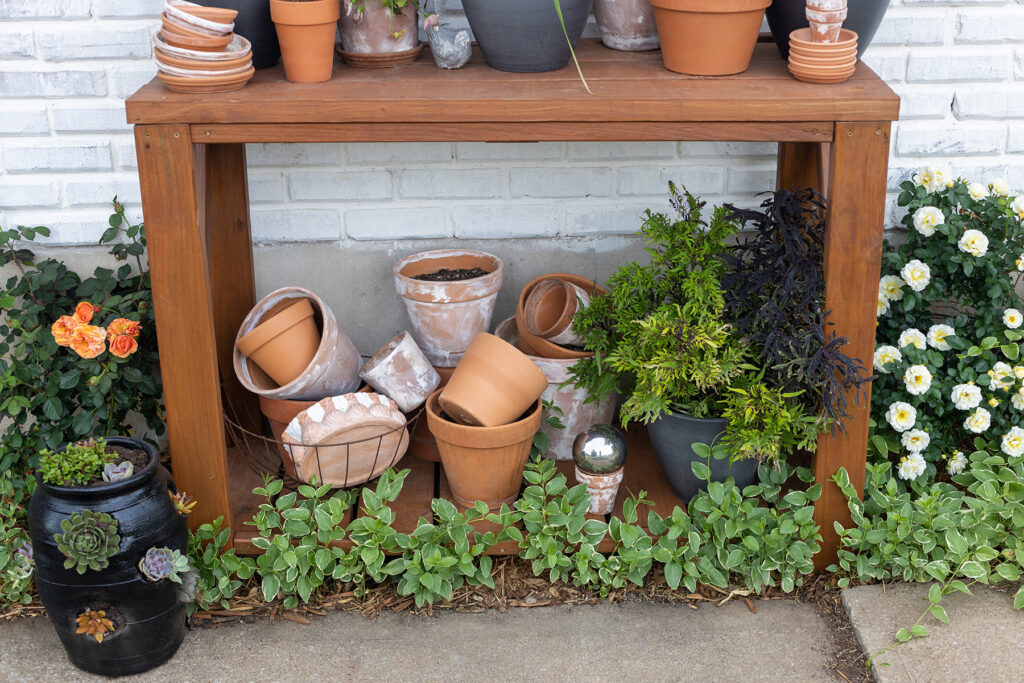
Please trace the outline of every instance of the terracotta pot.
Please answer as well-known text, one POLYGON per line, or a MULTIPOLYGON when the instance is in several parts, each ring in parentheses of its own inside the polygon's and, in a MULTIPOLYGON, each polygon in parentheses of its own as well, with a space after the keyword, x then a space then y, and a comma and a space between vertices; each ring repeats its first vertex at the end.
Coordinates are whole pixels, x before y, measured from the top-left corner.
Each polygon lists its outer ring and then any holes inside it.
POLYGON ((368 0, 364 3, 354 3, 349 0, 340 0, 343 11, 338 23, 342 50, 351 53, 366 53, 373 54, 403 52, 416 48, 419 44, 417 28, 417 12, 415 6, 409 5, 399 14, 392 14, 390 9, 383 7, 379 1, 368 0))
MULTIPOLYGON (((543 358, 524 351, 541 370, 547 379, 548 385, 540 397, 560 409, 559 419, 565 425, 564 429, 557 429, 542 421, 541 431, 549 436, 549 448, 544 456, 556 460, 569 460, 573 459, 572 446, 576 435, 595 423, 611 423, 616 405, 617 395, 611 395, 599 402, 587 402, 589 395, 586 390, 563 384, 571 379, 570 369, 579 359, 555 359, 543 358)), ((508 318, 496 327, 494 334, 509 343, 515 345, 522 350, 514 318, 508 318)))
POLYGON ((843 23, 847 17, 847 12, 845 8, 838 11, 815 11, 807 8, 806 15, 814 42, 830 44, 838 41, 843 23))
POLYGON ((599 28, 602 42, 606 47, 623 51, 642 51, 658 49, 659 41, 653 10, 648 0, 593 0, 593 13, 599 28))
POLYGON ((271 16, 276 28, 286 77, 290 82, 315 83, 329 80, 332 76, 336 25, 340 12, 338 0, 314 0, 308 1, 286 0, 270 0, 271 16))
POLYGON ((294 399, 317 400, 326 396, 334 396, 353 391, 359 386, 358 374, 361 364, 359 353, 338 325, 332 311, 315 293, 301 287, 284 287, 264 297, 245 318, 239 330, 233 355, 233 363, 236 375, 243 386, 251 392, 273 399, 294 399), (254 363, 249 363, 237 346, 237 342, 255 328, 264 318, 297 299, 309 299, 321 331, 320 343, 312 360, 301 374, 291 382, 280 386, 254 363))
POLYGON ((672 71, 695 75, 728 75, 745 71, 749 66, 766 7, 772 4, 770 0, 651 0, 661 42, 662 56, 665 67, 672 71))
POLYGON ((556 273, 539 276, 528 282, 521 291, 516 312, 516 324, 519 337, 519 347, 526 353, 546 358, 575 359, 592 356, 593 352, 569 349, 531 333, 525 322, 525 302, 535 287, 544 279, 554 278, 568 282, 576 285, 588 293, 606 294, 607 290, 598 285, 594 281, 581 276, 564 273, 556 273))
POLYGON ((618 490, 624 475, 624 466, 611 473, 603 474, 593 474, 582 471, 577 465, 574 469, 577 483, 585 485, 590 499, 590 506, 588 511, 590 514, 601 515, 611 514, 614 509, 618 490))
POLYGON ((476 334, 488 330, 497 296, 502 284, 503 265, 500 259, 484 252, 459 249, 448 249, 417 253, 401 259, 393 267, 396 290, 401 297, 410 321, 412 333, 418 345, 433 365, 439 367, 455 367, 476 334), (442 269, 471 269, 475 266, 487 271, 486 275, 466 280, 447 282, 416 280, 415 276, 433 273, 442 269))
POLYGON ((227 26, 227 30, 215 30, 204 27, 198 26, 176 19, 165 12, 161 15, 162 27, 167 30, 173 32, 196 38, 221 38, 228 37, 224 44, 230 43, 230 37, 232 33, 230 26, 224 25, 227 26))
POLYGON ((169 0, 165 3, 163 16, 179 24, 183 24, 220 35, 231 33, 234 28, 233 22, 238 13, 237 11, 228 9, 202 7, 182 0, 169 0))
POLYGON ((427 398, 440 385, 440 376, 433 368, 408 332, 401 332, 376 353, 364 366, 359 376, 379 392, 394 400, 402 412, 408 413, 423 404, 427 398))
POLYGON ((290 302, 275 313, 271 312, 251 331, 236 340, 236 347, 251 361, 255 363, 279 385, 286 385, 298 377, 309 365, 315 355, 320 342, 320 334, 314 322, 314 310, 309 300, 304 298, 290 302))
MULTIPOLYGON (((408 451, 409 455, 431 462, 440 462, 440 456, 435 439, 429 428, 427 419, 425 415, 421 415, 413 434, 408 451)), ((445 387, 454 371, 454 368, 448 368, 434 367, 435 371, 440 375, 439 389, 445 387)))
POLYGON ((555 278, 548 278, 538 283, 527 297, 524 310, 524 320, 531 333, 560 345, 582 345, 583 339, 572 331, 572 319, 578 311, 589 305, 590 297, 588 292, 575 284, 555 278))
POLYGON ((542 393, 547 386, 547 379, 534 362, 514 346, 491 334, 481 332, 475 337, 439 398, 440 405, 451 418, 461 424, 492 427, 510 423, 519 417, 542 393))
POLYGON ((806 0, 805 5, 807 10, 826 12, 839 11, 843 11, 847 10, 848 4, 848 0, 806 0))
POLYGON ((515 501, 522 483, 524 467, 541 420, 541 404, 539 399, 522 418, 513 423, 495 427, 482 427, 461 425, 443 418, 438 400, 442 390, 438 390, 428 399, 426 413, 429 427, 436 439, 443 467, 456 502, 469 508, 479 499, 492 508, 515 501))

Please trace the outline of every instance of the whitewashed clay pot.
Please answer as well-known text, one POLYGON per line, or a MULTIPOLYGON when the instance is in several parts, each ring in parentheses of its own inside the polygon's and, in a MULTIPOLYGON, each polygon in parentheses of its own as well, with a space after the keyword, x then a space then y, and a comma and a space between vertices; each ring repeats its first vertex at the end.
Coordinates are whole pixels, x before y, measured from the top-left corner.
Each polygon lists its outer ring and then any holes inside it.
POLYGON ((393 268, 396 290, 401 297, 410 321, 412 334, 420 348, 434 367, 455 367, 476 335, 489 329, 498 292, 502 286, 503 265, 500 259, 484 252, 469 250, 450 249, 422 252, 406 257, 397 262, 393 268), (483 276, 462 281, 442 282, 418 280, 414 276, 432 273, 442 269, 469 269, 479 267, 488 273, 483 276))
POLYGON ((326 396, 334 396, 357 390, 360 384, 359 373, 361 358, 355 347, 339 326, 330 308, 312 291, 299 287, 284 287, 269 294, 258 302, 243 321, 236 337, 236 345, 233 351, 233 366, 240 383, 251 392, 272 399, 319 400, 326 396), (259 325, 261 321, 302 297, 310 300, 321 327, 321 341, 312 360, 299 377, 284 385, 279 385, 253 363, 249 363, 237 346, 237 342, 259 325))
POLYGON ((593 0, 593 11, 600 33, 602 44, 610 48, 622 51, 642 51, 658 49, 660 45, 655 22, 653 9, 648 0, 593 0))
POLYGON ((439 385, 441 380, 440 376, 430 363, 408 332, 403 331, 392 339, 366 362, 359 376, 380 393, 395 401, 401 411, 408 413, 423 404, 427 398, 439 385))
POLYGON ((374 393, 350 393, 339 396, 325 398, 297 415, 289 424, 281 439, 292 458, 297 478, 310 483, 315 477, 317 484, 328 484, 334 487, 348 487, 360 484, 379 476, 403 457, 408 447, 409 437, 405 417, 394 402, 385 396, 374 393))
POLYGON ((848 16, 847 0, 807 0, 805 13, 810 25, 813 42, 830 44, 838 41, 842 25, 848 16))
MULTIPOLYGON (((569 370, 579 359, 551 359, 527 354, 541 370, 549 381, 541 400, 550 402, 562 411, 559 418, 566 428, 557 429, 542 421, 540 430, 549 436, 549 446, 545 457, 556 460, 573 460, 572 448, 575 436, 591 425, 598 423, 612 423, 617 397, 614 393, 597 403, 585 403, 589 393, 583 388, 576 388, 571 385, 562 386, 570 377, 569 370)), ((518 339, 515 318, 508 318, 497 326, 493 334, 516 346, 518 339)))
POLYGON ((530 333, 554 343, 565 346, 581 346, 584 340, 572 330, 573 318, 578 311, 589 306, 590 296, 587 291, 573 283, 557 278, 550 278, 541 281, 533 288, 526 299, 524 320, 530 333))
POLYGON ((618 490, 624 475, 624 466, 611 473, 601 474, 591 474, 583 471, 576 465, 574 469, 577 483, 585 485, 590 498, 590 505, 588 513, 598 515, 610 514, 614 509, 618 490))

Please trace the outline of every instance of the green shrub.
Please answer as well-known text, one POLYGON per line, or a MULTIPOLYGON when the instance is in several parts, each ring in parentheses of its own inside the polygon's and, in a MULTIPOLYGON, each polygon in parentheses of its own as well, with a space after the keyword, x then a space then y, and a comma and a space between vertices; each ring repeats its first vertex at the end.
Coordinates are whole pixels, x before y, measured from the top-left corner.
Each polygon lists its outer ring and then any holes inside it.
POLYGON ((64 486, 81 486, 89 483, 101 475, 105 465, 117 459, 116 454, 106 452, 107 442, 102 439, 90 439, 69 445, 60 452, 45 450, 41 453, 39 468, 43 481, 49 484, 64 486))

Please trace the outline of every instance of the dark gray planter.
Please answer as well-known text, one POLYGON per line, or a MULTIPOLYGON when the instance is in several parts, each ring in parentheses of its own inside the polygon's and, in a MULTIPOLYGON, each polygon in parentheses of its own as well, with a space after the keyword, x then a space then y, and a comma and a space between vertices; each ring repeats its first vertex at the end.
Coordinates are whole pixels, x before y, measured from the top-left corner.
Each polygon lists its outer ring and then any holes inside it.
POLYGON ((671 413, 656 420, 648 425, 648 434, 657 459, 671 487, 678 497, 687 502, 700 491, 706 490, 708 482, 699 479, 693 474, 691 463, 699 461, 709 465, 712 481, 723 481, 732 475, 737 486, 742 488, 756 482, 758 461, 751 459, 731 463, 727 460, 706 460, 697 456, 691 447, 696 443, 712 444, 721 437, 728 423, 723 419, 702 419, 679 413, 671 413))
MULTIPOLYGON (((805 16, 806 0, 775 0, 766 12, 767 21, 773 37, 784 59, 788 59, 789 47, 789 36, 792 31, 810 26, 805 16)), ((858 33, 858 58, 862 58, 865 51, 870 44, 889 6, 889 0, 850 0, 848 4, 848 16, 842 27, 858 33)))
POLYGON ((248 39, 252 45, 253 66, 258 70, 274 66, 279 62, 280 52, 276 30, 271 18, 268 0, 193 0, 199 5, 237 10, 239 13, 235 20, 234 32, 248 39))
MULTIPOLYGON (((572 55, 552 0, 463 0, 463 6, 471 29, 488 65, 497 70, 522 73, 552 71, 566 66, 572 55)), ((579 40, 591 9, 592 0, 559 0, 566 30, 574 46, 579 40)))

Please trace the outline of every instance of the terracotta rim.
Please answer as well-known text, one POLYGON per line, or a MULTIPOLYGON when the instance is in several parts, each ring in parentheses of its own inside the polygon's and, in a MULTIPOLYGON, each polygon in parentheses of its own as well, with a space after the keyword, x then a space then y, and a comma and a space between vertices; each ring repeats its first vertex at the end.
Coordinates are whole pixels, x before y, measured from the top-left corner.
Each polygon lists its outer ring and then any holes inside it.
POLYGON ((180 33, 171 31, 165 27, 161 29, 160 33, 163 40, 169 44, 180 48, 211 52, 216 51, 221 51, 230 43, 232 36, 230 35, 221 37, 197 38, 180 33))
POLYGON ((175 57, 214 61, 224 61, 236 59, 251 52, 251 42, 244 37, 233 33, 231 40, 223 50, 214 52, 203 50, 195 50, 170 44, 165 41, 158 31, 153 34, 152 40, 155 49, 175 57))
POLYGON ((711 3, 707 0, 651 0, 650 4, 656 7, 676 11, 713 14, 726 13, 738 13, 762 10, 771 5, 773 0, 715 0, 711 3))
POLYGON ((482 299, 497 293, 501 286, 503 275, 503 264, 500 258, 486 252, 464 249, 443 249, 415 253, 401 259, 394 264, 393 269, 397 291, 404 298, 431 303, 452 303, 482 299), (457 267, 476 266, 489 271, 485 276, 464 280, 443 282, 418 280, 413 276, 435 272, 451 265, 457 267), (451 261, 458 258, 467 258, 471 262, 463 265, 452 264, 451 261), (438 289, 445 291, 444 300, 438 299, 438 289))
POLYGON ((803 63, 791 60, 789 63, 789 69, 825 75, 830 75, 851 72, 855 69, 856 64, 855 60, 842 64, 832 65, 819 65, 803 63))
POLYGON ((841 29, 838 42, 832 43, 819 43, 812 40, 810 28, 802 28, 792 31, 789 37, 790 44, 818 50, 825 48, 837 50, 851 47, 850 45, 856 46, 858 37, 856 33, 848 29, 841 29))
POLYGON ((846 57, 846 55, 833 58, 827 57, 811 57, 803 55, 797 55, 791 52, 789 59, 789 63, 800 63, 812 66, 835 66, 855 63, 857 61, 856 54, 852 53, 846 57))
POLYGON ((514 422, 493 427, 463 425, 442 417, 438 399, 443 389, 436 389, 426 401, 428 421, 435 438, 471 448, 498 448, 515 444, 533 436, 539 424, 542 407, 541 399, 537 399, 521 418, 514 422))
POLYGON ((251 60, 248 60, 240 66, 221 69, 207 70, 200 68, 179 67, 164 63, 157 59, 157 65, 159 70, 166 75, 174 77, 186 78, 193 82, 197 79, 228 77, 243 74, 253 68, 251 60))
POLYGON ((224 34, 232 32, 234 28, 234 20, 238 13, 238 11, 220 8, 208 8, 200 6, 181 0, 167 0, 164 7, 164 13, 167 17, 180 23, 186 23, 192 26, 214 32, 218 34, 224 34))
POLYGON ((566 281, 555 278, 550 278, 541 281, 535 286, 526 299, 524 310, 525 314, 524 321, 532 334, 547 338, 566 324, 563 322, 575 313, 575 306, 572 305, 574 292, 566 281), (556 297, 556 306, 560 295, 561 307, 546 326, 541 327, 542 323, 548 321, 541 321, 539 308, 548 294, 548 290, 552 290, 552 294, 556 297))
POLYGON ((596 282, 585 277, 567 273, 553 273, 539 276, 528 282, 521 291, 517 305, 515 320, 519 336, 519 346, 526 349, 526 354, 553 359, 576 359, 594 356, 593 352, 585 351, 578 351, 564 347, 532 334, 526 327, 524 318, 525 312, 525 299, 536 285, 542 280, 548 278, 561 279, 576 285, 588 292, 591 296, 607 294, 607 290, 596 282))
POLYGON ((838 77, 829 77, 810 75, 795 73, 791 71, 791 75, 797 80, 814 84, 838 84, 847 81, 852 74, 838 77))
POLYGON ((162 26, 171 31, 198 38, 218 38, 231 35, 232 31, 230 28, 220 29, 212 29, 188 23, 165 12, 161 14, 162 26))
POLYGON ((797 73, 801 75, 828 78, 843 76, 849 77, 855 70, 855 66, 852 65, 848 67, 835 69, 803 68, 797 65, 789 64, 789 71, 792 73, 797 73))
POLYGON ((169 75, 161 71, 156 75, 168 86, 203 87, 226 87, 235 86, 242 87, 251 79, 255 71, 254 66, 241 73, 223 77, 207 76, 184 77, 169 75))
POLYGON ((223 24, 232 23, 238 14, 237 10, 213 7, 180 5, 175 7, 181 11, 202 19, 215 23, 219 23, 223 24))
POLYGON ((252 64, 252 56, 248 53, 235 59, 222 61, 204 60, 178 57, 154 50, 154 58, 159 65, 171 66, 181 69, 189 69, 201 71, 216 71, 234 69, 252 64))
POLYGON ((309 0, 298 2, 291 0, 270 0, 271 19, 275 24, 294 25, 316 25, 336 22, 340 17, 340 2, 336 0, 309 0))

